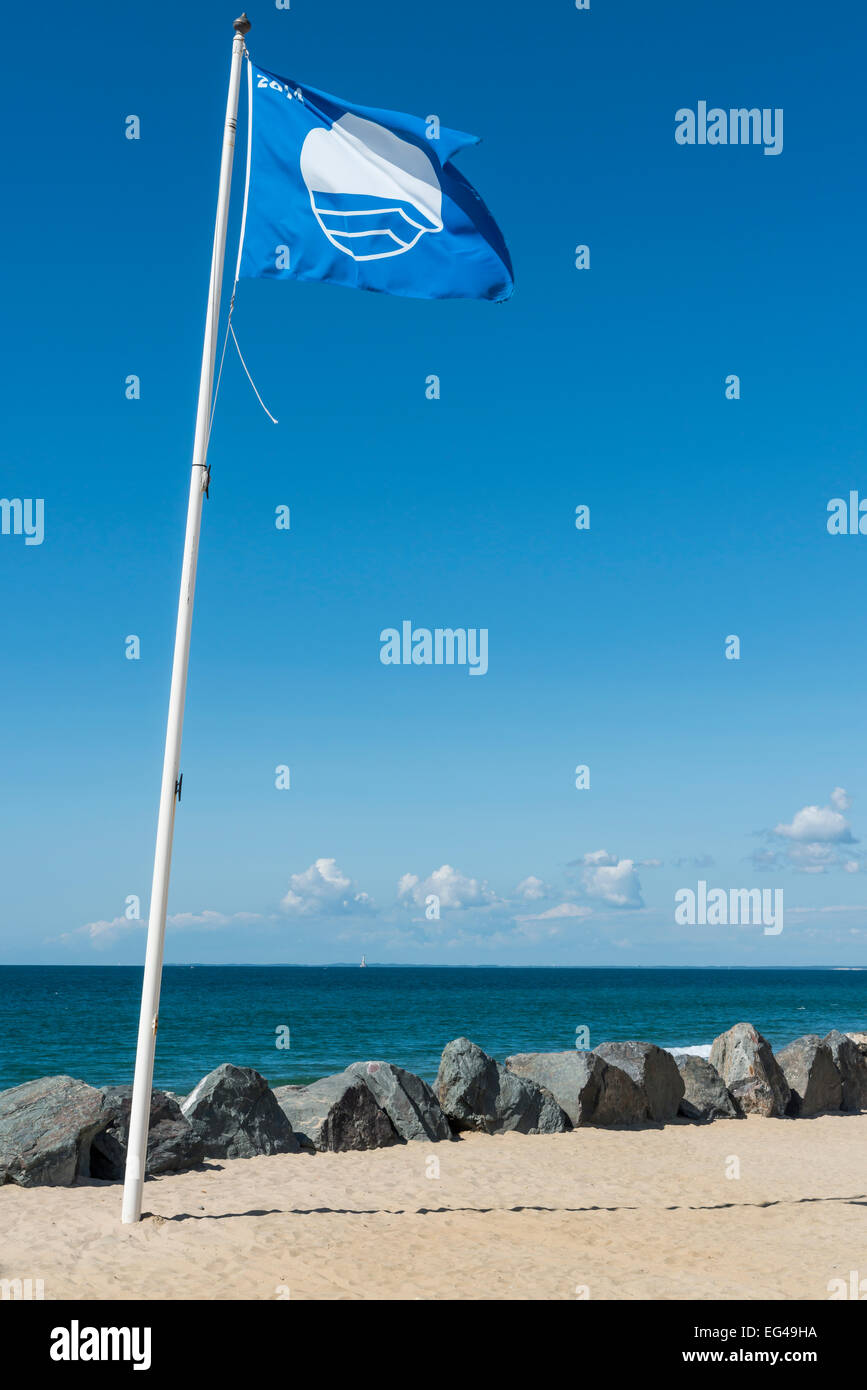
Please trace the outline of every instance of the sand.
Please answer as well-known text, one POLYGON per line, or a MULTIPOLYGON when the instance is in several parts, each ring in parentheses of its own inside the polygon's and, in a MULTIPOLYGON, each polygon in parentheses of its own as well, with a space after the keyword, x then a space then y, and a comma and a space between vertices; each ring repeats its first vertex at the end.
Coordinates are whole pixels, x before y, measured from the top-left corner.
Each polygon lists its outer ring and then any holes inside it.
POLYGON ((144 1191, 147 1217, 136 1227, 120 1226, 120 1185, 87 1181, 69 1189, 0 1188, 0 1277, 43 1279, 45 1299, 576 1299, 685 1299, 827 1299, 830 1279, 867 1278, 867 1117, 866 1113, 791 1120, 750 1119, 629 1131, 587 1129, 556 1136, 467 1136, 451 1144, 417 1144, 361 1153, 284 1156, 213 1162, 204 1170, 149 1180, 144 1191))

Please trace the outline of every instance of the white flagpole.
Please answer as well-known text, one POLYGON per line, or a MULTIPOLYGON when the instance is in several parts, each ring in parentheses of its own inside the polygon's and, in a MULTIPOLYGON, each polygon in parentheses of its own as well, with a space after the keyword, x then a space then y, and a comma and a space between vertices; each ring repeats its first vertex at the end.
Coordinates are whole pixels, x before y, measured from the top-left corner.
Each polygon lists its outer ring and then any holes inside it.
POLYGON ((140 1017, 123 1197, 122 1222, 131 1225, 140 1219, 145 1168, 173 836, 190 643, 198 547, 204 491, 207 485, 207 452, 236 127, 244 40, 251 24, 245 14, 234 22, 234 37, 227 102, 196 425, 162 779, 140 1017))

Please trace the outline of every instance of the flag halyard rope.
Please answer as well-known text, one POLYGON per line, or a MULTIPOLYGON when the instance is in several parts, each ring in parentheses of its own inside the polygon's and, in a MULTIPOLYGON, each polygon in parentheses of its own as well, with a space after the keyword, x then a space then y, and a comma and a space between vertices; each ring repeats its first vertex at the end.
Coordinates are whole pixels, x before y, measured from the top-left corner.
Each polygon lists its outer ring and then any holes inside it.
POLYGON ((245 46, 244 53, 247 63, 248 89, 248 114, 246 167, 244 196, 237 262, 218 374, 214 394, 208 433, 208 443, 210 439, 230 332, 245 373, 262 408, 270 420, 276 425, 278 421, 268 409, 263 400, 248 369, 232 325, 232 320, 240 274, 241 261, 245 235, 251 169, 253 104, 252 99, 252 66, 249 53, 245 46))

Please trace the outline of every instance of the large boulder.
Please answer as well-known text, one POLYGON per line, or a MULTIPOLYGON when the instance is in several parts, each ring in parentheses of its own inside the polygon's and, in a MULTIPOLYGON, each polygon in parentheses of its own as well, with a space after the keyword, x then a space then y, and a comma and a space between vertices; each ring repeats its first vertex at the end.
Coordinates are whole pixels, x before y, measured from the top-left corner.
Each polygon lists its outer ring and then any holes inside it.
POLYGON ((635 1041, 616 1041, 602 1044, 594 1050, 605 1062, 626 1072, 640 1089, 646 1098, 648 1118, 656 1122, 664 1123, 675 1119, 684 1091, 684 1084, 672 1054, 651 1043, 635 1041))
POLYGON ((718 1072, 741 1113, 754 1113, 768 1117, 781 1117, 785 1115, 789 1101, 789 1086, 767 1040, 750 1023, 738 1023, 715 1039, 711 1049, 710 1062, 718 1072))
POLYGON ((389 1118, 401 1139, 408 1141, 437 1141, 452 1139, 449 1123, 432 1088, 420 1078, 395 1065, 380 1061, 367 1061, 351 1064, 347 1071, 361 1077, 376 1101, 389 1118))
POLYGON ((738 1111, 720 1075, 708 1060, 691 1054, 675 1054, 675 1061, 684 1084, 684 1094, 679 1105, 679 1113, 689 1119, 699 1121, 711 1121, 715 1119, 737 1117, 738 1111))
POLYGON ((505 1068, 514 1075, 528 1079, 549 1092, 570 1121, 573 1127, 594 1123, 594 1116, 602 1090, 606 1064, 594 1052, 573 1050, 545 1053, 520 1053, 506 1058, 505 1068))
POLYGON ((299 1153, 300 1146, 291 1125, 264 1077, 253 1069, 222 1064, 200 1081, 181 1106, 182 1113, 202 1140, 206 1157, 243 1158, 264 1154, 299 1153))
MULTIPOLYGON (((198 1166, 204 1159, 204 1146, 202 1140, 184 1116, 176 1100, 163 1091, 152 1090, 146 1161, 146 1175, 183 1171, 198 1166)), ((102 1109, 108 1120, 107 1127, 92 1140, 90 1159, 90 1176, 110 1180, 122 1180, 125 1173, 132 1091, 131 1086, 105 1088, 101 1093, 102 1109)))
POLYGON ((59 1075, 28 1082, 0 1093, 0 1183, 14 1182, 22 1187, 71 1185, 77 1176, 90 1176, 90 1153, 92 1140, 109 1122, 102 1108, 100 1091, 67 1075, 59 1075))
POLYGON ((840 1110, 842 1102, 842 1082, 829 1047, 817 1034, 807 1034, 795 1040, 777 1053, 777 1060, 790 1088, 790 1095, 787 1111, 788 1115, 806 1117, 828 1111, 840 1110))
POLYGON ((648 1101, 644 1090, 627 1071, 616 1065, 603 1063, 600 1093, 593 1113, 592 1124, 597 1127, 645 1125, 649 1117, 648 1101))
POLYGON ((571 1129, 570 1121, 549 1092, 528 1079, 512 1074, 467 1038, 459 1038, 447 1044, 443 1052, 434 1088, 443 1110, 455 1130, 473 1130, 493 1134, 515 1131, 522 1133, 556 1133, 571 1129))
POLYGON ((400 1142, 400 1138, 390 1118, 378 1103, 365 1078, 347 1070, 305 1086, 285 1086, 276 1088, 274 1094, 302 1147, 308 1151, 334 1151, 363 1150, 390 1146, 400 1142))
POLYGON ((867 1109, 867 1056, 850 1036, 833 1029, 824 1038, 841 1078, 842 1090, 842 1110, 856 1112, 867 1109))

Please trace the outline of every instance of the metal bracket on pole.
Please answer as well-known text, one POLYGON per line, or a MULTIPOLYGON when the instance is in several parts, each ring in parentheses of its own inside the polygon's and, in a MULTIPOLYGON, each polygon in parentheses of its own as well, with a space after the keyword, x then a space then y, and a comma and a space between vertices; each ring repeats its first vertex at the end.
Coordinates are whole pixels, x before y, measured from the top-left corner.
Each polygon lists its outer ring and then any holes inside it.
POLYGON ((178 804, 180 803, 182 790, 183 777, 183 773, 180 773, 179 777, 175 784, 175 793, 178 804))

